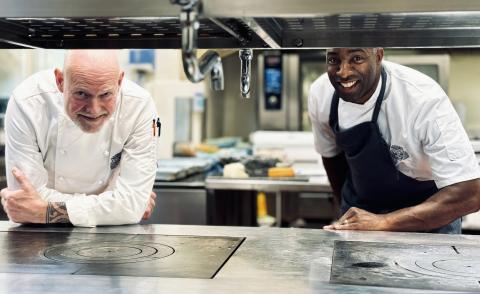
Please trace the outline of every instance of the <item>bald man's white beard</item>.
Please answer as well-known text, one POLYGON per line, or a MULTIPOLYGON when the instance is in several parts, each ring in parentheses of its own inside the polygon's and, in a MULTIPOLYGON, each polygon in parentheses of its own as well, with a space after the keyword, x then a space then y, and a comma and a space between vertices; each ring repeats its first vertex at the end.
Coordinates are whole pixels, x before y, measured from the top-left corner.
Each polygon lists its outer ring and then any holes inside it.
POLYGON ((111 115, 105 113, 98 115, 87 114, 77 113, 74 118, 71 118, 74 123, 83 131, 87 133, 95 133, 101 130, 110 117, 111 115))

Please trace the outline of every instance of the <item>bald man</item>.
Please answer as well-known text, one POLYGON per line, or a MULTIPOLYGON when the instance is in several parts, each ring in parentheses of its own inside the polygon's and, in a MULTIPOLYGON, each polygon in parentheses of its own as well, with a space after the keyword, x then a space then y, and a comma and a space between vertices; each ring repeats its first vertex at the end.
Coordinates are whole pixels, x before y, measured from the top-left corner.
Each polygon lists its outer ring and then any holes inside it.
POLYGON ((42 71, 28 78, 17 87, 10 98, 5 119, 6 145, 6 164, 8 188, 1 190, 2 205, 10 220, 19 223, 70 223, 76 226, 84 226, 132 224, 149 217, 155 205, 155 195, 152 191, 156 169, 156 151, 158 132, 154 132, 152 122, 157 120, 155 105, 146 90, 124 78, 124 73, 119 67, 117 56, 112 50, 74 50, 66 53, 63 71, 59 69, 42 71))

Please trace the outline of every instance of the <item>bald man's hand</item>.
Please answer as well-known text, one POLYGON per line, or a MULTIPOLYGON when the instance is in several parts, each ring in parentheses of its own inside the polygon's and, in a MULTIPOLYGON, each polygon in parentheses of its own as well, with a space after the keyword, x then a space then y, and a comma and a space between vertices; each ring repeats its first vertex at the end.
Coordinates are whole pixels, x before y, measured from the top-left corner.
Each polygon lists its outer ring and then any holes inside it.
POLYGON ((155 205, 156 193, 152 191, 150 195, 149 201, 147 207, 147 208, 143 216, 142 215, 142 220, 146 220, 150 218, 153 212, 155 205))
POLYGON ((41 198, 35 188, 31 184, 23 173, 18 168, 13 168, 12 173, 21 187, 19 190, 9 190, 5 188, 0 191, 1 201, 4 210, 11 221, 18 223, 45 223, 46 221, 47 202, 41 198))

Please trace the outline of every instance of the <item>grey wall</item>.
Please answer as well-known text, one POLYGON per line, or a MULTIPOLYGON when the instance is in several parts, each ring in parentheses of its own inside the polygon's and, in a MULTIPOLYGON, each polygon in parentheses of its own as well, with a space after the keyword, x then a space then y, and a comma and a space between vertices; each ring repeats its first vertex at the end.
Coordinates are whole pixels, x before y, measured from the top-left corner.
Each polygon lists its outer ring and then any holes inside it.
POLYGON ((222 91, 212 91, 208 86, 206 92, 207 101, 206 120, 206 137, 209 138, 225 136, 240 136, 247 140, 249 134, 257 129, 257 101, 256 94, 257 72, 257 54, 259 53, 254 51, 254 57, 252 61, 252 90, 250 99, 242 98, 240 94, 240 61, 238 57, 238 51, 222 59, 223 63, 225 82, 225 89, 222 91))

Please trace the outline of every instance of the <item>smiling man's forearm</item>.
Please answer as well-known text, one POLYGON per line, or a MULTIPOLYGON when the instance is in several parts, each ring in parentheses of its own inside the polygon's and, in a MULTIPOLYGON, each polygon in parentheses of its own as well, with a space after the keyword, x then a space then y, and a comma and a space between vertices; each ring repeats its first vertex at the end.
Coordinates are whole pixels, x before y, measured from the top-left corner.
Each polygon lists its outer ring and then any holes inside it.
POLYGON ((480 207, 480 179, 473 180, 462 182, 445 187, 424 202, 418 205, 401 209, 385 215, 390 230, 403 231, 429 230, 438 228, 447 224, 464 215, 478 211, 480 207))

